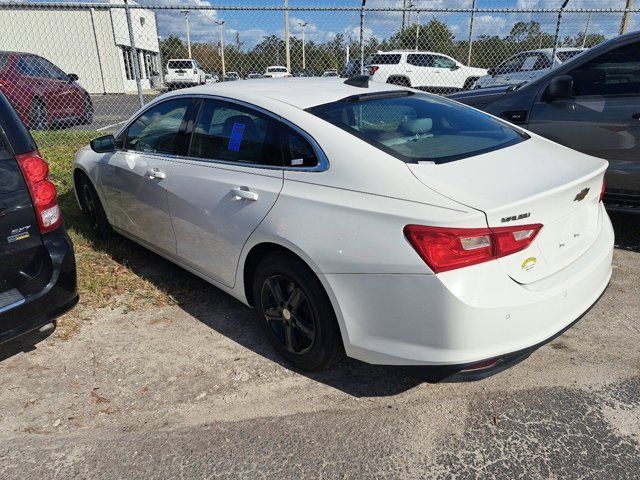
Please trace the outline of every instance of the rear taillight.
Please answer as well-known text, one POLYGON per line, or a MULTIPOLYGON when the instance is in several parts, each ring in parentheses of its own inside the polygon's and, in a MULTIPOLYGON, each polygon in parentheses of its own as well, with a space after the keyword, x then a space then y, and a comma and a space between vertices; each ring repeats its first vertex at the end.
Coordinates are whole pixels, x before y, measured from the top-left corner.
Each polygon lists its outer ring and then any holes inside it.
POLYGON ((196 74, 198 73, 197 69, 193 69, 193 73, 196 74))
POLYGON ((415 225, 407 225, 404 229, 404 234, 416 251, 432 270, 437 273, 477 264, 509 255, 522 250, 529 246, 542 228, 541 224, 508 227, 486 228, 456 228, 434 227, 415 225))
POLYGON ((62 215, 57 200, 57 194, 55 185, 48 179, 49 169, 47 164, 37 150, 24 154, 16 155, 16 159, 20 167, 26 182, 37 216, 40 232, 45 233, 53 230, 62 224, 62 215))
POLYGON ((605 181, 603 180, 601 188, 600 196, 599 197, 599 201, 602 203, 605 197, 605 181))
POLYGON ((369 72, 370 76, 372 76, 376 73, 379 68, 379 66, 370 66, 369 68, 369 72))

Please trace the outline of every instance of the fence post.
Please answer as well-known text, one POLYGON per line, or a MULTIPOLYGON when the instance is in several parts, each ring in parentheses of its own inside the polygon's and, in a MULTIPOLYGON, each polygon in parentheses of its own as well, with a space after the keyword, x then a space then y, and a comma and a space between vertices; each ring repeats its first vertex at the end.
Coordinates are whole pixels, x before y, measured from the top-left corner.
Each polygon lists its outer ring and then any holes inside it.
POLYGON ((135 42, 133 31, 130 8, 129 7, 128 0, 124 0, 126 18, 127 22, 128 32, 134 63, 134 75, 136 82, 137 91, 140 107, 144 107, 144 99, 142 94, 142 90, 140 76, 141 71, 140 67, 138 51, 136 47, 135 42))
POLYGON ((468 53, 467 66, 471 66, 472 45, 473 41, 473 34, 474 20, 475 12, 476 0, 473 0, 472 3, 470 21, 469 35, 468 40, 468 53))
POLYGON ((362 0, 360 15, 360 37, 359 41, 360 45, 360 71, 361 75, 364 75, 364 67, 365 69, 364 60, 364 37, 363 39, 364 32, 365 10, 366 0, 362 0))
POLYGON ((558 46, 559 35, 560 27, 562 19, 563 11, 568 4, 569 0, 565 0, 562 4, 558 13, 558 17, 556 27, 554 42, 552 54, 552 68, 555 67, 556 61, 556 53, 558 46))

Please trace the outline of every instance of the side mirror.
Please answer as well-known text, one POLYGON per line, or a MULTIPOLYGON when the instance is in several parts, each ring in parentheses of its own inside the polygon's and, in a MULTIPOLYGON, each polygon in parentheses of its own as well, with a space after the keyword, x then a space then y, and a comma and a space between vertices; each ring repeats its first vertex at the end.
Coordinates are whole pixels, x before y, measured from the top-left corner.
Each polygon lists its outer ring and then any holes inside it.
POLYGON ((69 82, 74 82, 78 80, 79 80, 79 76, 77 74, 73 73, 68 73, 67 76, 69 82))
POLYGON ((491 68, 487 70, 487 75, 492 76, 492 77, 496 74, 496 70, 495 68, 491 68))
POLYGON ((90 145, 92 150, 97 153, 103 153, 112 152, 116 150, 115 143, 115 139, 113 135, 107 135, 91 140, 90 145))
POLYGON ((572 96, 573 86, 573 80, 571 76, 567 75, 563 75, 552 78, 545 92, 545 99, 550 102, 556 100, 569 98, 572 96))

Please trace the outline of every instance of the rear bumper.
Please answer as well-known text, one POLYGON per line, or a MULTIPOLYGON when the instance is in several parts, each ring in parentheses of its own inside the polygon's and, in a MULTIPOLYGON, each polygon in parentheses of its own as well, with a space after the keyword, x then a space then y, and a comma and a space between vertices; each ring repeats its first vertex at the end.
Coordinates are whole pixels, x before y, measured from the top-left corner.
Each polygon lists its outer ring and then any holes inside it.
POLYGON ((66 233, 55 232, 47 235, 43 239, 43 243, 49 253, 52 266, 50 279, 42 290, 26 297, 23 303, 0 313, 0 344, 48 323, 74 306, 78 300, 75 259, 71 242, 66 233))
POLYGON ((497 262, 490 262, 437 275, 349 275, 335 274, 322 276, 340 320, 346 353, 350 356, 373 364, 411 366, 448 366, 459 367, 497 357, 526 352, 562 332, 583 315, 604 291, 610 279, 614 236, 609 218, 604 214, 600 233, 590 248, 568 267, 550 277, 528 285, 519 284, 508 277, 497 262))
POLYGON ((169 76, 165 77, 165 83, 170 84, 198 84, 199 82, 199 78, 197 77, 167 77, 169 76))

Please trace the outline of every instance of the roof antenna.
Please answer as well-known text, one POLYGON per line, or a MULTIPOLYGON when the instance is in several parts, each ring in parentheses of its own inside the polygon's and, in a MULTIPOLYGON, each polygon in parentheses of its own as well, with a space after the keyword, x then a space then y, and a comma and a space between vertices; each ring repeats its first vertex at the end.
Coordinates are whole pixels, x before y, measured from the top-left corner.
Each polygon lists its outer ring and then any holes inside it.
POLYGON ((349 78, 343 82, 344 84, 356 87, 363 88, 368 88, 369 84, 369 76, 367 75, 358 75, 349 78))

